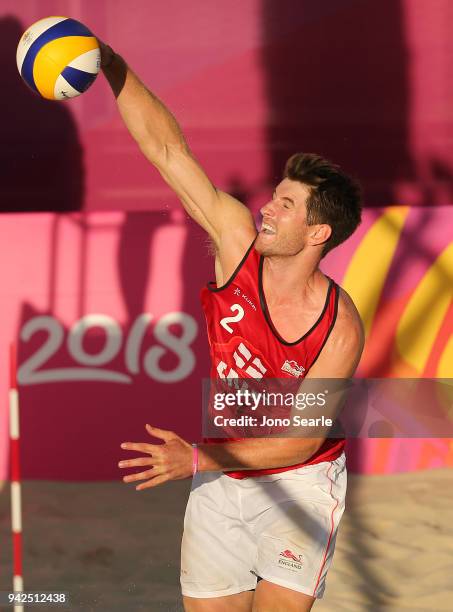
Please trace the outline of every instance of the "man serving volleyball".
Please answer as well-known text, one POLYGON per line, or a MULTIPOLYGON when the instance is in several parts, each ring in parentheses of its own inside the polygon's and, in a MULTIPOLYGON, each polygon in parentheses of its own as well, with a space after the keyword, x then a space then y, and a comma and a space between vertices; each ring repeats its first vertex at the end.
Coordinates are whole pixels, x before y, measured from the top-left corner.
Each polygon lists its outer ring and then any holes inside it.
MULTIPOLYGON (((202 290, 202 305, 206 316, 212 363, 211 377, 312 379, 352 377, 363 349, 364 336, 360 318, 349 296, 317 267, 325 254, 348 238, 360 223, 361 207, 358 185, 336 166, 314 154, 297 153, 290 158, 270 200, 261 209, 262 220, 258 231, 248 207, 213 185, 189 149, 177 121, 159 99, 146 88, 121 57, 100 42, 103 71, 111 86, 124 122, 143 153, 178 196, 189 215, 206 230, 215 248, 215 280, 202 290)), ((174 433, 146 426, 149 435, 162 439, 164 444, 124 443, 121 448, 141 453, 139 458, 120 461, 120 467, 140 469, 124 478, 126 482, 142 481, 136 489, 151 488, 169 480, 194 476, 185 517, 181 556, 181 586, 186 611, 306 611, 323 595, 327 572, 332 560, 338 525, 344 510, 346 483, 344 439, 323 437, 257 438, 204 443, 194 447, 174 433)))

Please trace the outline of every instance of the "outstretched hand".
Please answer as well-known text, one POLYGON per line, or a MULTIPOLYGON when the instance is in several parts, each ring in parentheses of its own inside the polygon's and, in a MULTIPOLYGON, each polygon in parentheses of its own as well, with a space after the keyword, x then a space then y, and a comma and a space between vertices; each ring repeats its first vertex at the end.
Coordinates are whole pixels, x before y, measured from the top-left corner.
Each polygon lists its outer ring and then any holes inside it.
POLYGON ((150 436, 163 440, 164 444, 157 444, 126 442, 121 444, 121 449, 137 451, 145 454, 145 456, 120 461, 118 465, 122 468, 141 467, 146 466, 145 471, 127 475, 122 480, 127 483, 144 480, 144 482, 135 487, 137 491, 156 486, 170 480, 184 479, 192 475, 192 466, 193 450, 192 445, 187 442, 171 431, 155 428, 147 424, 145 428, 150 436))
POLYGON ((102 39, 97 38, 98 43, 101 55, 101 68, 108 66, 112 61, 115 54, 112 48, 101 40, 102 39))

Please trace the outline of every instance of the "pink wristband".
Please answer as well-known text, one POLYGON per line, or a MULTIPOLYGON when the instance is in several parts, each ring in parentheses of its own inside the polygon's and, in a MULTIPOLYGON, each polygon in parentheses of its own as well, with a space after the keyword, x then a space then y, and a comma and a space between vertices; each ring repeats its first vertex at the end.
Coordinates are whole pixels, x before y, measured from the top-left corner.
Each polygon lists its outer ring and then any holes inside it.
POLYGON ((197 473, 198 469, 198 447, 196 443, 192 443, 193 450, 192 469, 192 474, 193 476, 197 473))

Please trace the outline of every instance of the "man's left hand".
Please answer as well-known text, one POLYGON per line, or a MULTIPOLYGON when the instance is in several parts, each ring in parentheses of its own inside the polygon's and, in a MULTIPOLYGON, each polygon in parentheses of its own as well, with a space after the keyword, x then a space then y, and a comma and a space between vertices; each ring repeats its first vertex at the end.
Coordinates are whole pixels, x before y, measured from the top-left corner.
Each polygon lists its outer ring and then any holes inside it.
POLYGON ((146 424, 145 428, 150 436, 164 440, 164 444, 155 444, 126 442, 121 445, 121 449, 137 451, 147 455, 133 459, 120 461, 118 465, 122 468, 141 467, 146 466, 147 470, 124 476, 123 481, 127 483, 144 480, 140 485, 136 486, 136 491, 156 486, 170 480, 184 479, 192 475, 193 448, 190 444, 171 431, 159 429, 146 424))

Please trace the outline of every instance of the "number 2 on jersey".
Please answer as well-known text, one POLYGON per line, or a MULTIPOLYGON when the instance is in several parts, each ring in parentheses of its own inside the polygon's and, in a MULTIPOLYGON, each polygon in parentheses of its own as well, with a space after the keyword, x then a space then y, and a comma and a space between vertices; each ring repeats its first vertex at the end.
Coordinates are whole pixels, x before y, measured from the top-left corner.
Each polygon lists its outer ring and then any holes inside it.
POLYGON ((244 316, 245 312, 243 308, 238 304, 233 304, 230 308, 231 312, 236 312, 238 313, 234 316, 225 317, 220 320, 220 325, 230 333, 233 333, 233 330, 229 324, 230 323, 235 323, 241 320, 244 316))

